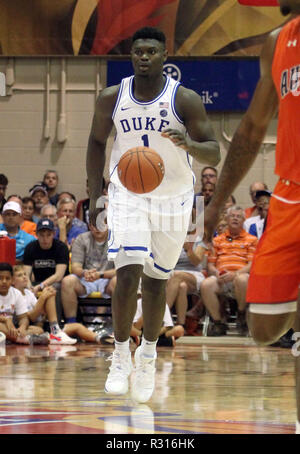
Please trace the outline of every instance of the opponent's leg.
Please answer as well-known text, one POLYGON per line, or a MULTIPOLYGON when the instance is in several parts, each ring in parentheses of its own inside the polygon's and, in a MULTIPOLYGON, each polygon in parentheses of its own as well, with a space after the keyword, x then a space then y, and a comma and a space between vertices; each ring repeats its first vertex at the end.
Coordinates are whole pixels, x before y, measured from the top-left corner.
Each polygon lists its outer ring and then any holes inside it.
MULTIPOLYGON (((296 433, 300 435, 300 352, 298 352, 299 354, 295 359, 295 368, 296 390, 296 394, 297 412, 296 433)), ((295 323, 294 327, 295 333, 298 333, 297 337, 299 340, 300 332, 300 290, 299 293, 297 307, 297 311, 295 319, 295 323)))

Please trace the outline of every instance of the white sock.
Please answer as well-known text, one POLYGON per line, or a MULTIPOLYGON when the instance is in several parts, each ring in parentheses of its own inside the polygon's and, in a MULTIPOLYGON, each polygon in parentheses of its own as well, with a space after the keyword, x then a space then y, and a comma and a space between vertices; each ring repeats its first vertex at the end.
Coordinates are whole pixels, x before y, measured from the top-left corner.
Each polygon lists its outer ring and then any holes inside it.
POLYGON ((294 433, 299 434, 300 434, 300 422, 298 421, 296 421, 296 432, 294 433))
POLYGON ((156 348, 157 340, 155 341, 148 341, 143 337, 142 336, 141 348, 142 352, 145 357, 155 357, 156 353, 156 348))
POLYGON ((120 342, 116 340, 115 341, 115 350, 120 353, 128 353, 130 352, 129 343, 129 339, 124 342, 120 342))

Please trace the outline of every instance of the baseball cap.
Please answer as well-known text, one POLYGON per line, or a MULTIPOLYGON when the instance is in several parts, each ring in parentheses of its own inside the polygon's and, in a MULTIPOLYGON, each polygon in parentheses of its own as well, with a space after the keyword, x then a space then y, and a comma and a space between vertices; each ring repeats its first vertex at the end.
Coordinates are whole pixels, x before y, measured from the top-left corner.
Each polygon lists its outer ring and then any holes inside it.
POLYGON ((39 183, 37 184, 35 184, 30 190, 30 195, 32 196, 35 192, 40 191, 44 192, 46 196, 47 194, 48 196, 48 188, 45 184, 39 183))
POLYGON ((12 201, 8 201, 10 202, 5 203, 2 212, 4 213, 6 211, 11 210, 16 212, 21 215, 22 211, 21 206, 20 207, 19 203, 12 201))
POLYGON ((255 196, 257 198, 264 195, 267 196, 271 197, 272 193, 271 191, 267 190, 258 190, 260 191, 256 191, 255 196))
POLYGON ((53 231, 55 230, 54 224, 51 220, 47 218, 43 218, 38 221, 36 230, 37 232, 41 230, 46 229, 53 231))

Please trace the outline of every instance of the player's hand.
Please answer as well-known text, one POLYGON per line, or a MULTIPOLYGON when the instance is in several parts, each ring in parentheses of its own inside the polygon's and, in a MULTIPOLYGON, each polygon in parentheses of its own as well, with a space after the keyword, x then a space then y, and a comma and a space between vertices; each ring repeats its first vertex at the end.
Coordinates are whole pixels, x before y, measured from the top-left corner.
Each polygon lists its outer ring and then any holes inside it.
POLYGON ((192 142, 188 135, 174 129, 166 129, 161 133, 162 137, 164 137, 170 139, 175 145, 185 149, 186 150, 188 150, 192 143, 192 142))

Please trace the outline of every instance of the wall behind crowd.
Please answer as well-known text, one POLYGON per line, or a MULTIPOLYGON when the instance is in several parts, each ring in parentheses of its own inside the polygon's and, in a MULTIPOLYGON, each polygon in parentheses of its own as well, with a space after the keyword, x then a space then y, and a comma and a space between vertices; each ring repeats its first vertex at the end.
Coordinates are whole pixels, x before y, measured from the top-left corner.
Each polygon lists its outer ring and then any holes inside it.
MULTIPOLYGON (((4 173, 9 178, 9 183, 6 195, 14 193, 26 196, 34 183, 41 180, 46 169, 56 169, 59 175, 59 190, 66 190, 75 194, 77 200, 86 197, 85 185, 86 177, 85 163, 87 144, 97 95, 106 85, 106 60, 100 58, 70 57, 66 59, 56 58, 16 58, 11 59, 5 58, 0 59, 0 72, 6 73, 7 95, 0 98, 0 173, 4 173)), ((251 170, 234 193, 239 204, 245 207, 250 205, 249 186, 252 181, 264 181, 272 190, 277 179, 274 175, 274 154, 277 122, 275 118, 271 123, 265 141, 272 144, 263 146, 251 170)), ((218 171, 222 166, 232 136, 242 116, 236 113, 210 113, 209 117, 212 122, 217 139, 220 143, 222 158, 218 171)), ((193 168, 197 178, 196 190, 200 190, 200 173, 203 166, 194 160, 193 168)), ((113 131, 108 143, 105 177, 109 176, 108 168, 109 156, 113 140, 113 131)))

